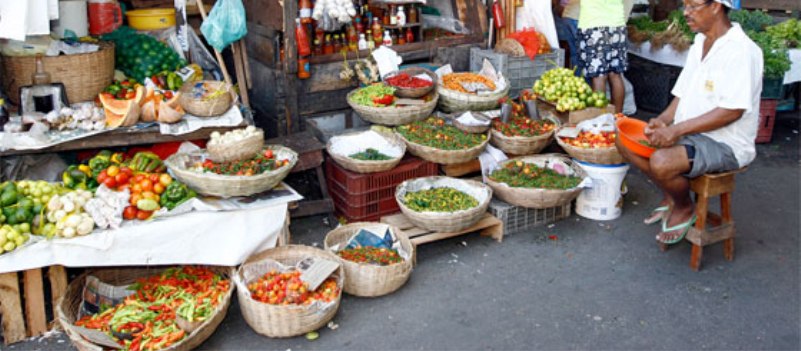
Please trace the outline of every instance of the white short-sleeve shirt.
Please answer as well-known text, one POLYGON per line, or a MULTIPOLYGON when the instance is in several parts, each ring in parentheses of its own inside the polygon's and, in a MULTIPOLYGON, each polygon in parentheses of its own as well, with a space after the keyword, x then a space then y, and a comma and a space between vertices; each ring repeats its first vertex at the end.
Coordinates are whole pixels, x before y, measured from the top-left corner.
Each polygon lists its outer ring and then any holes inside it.
POLYGON ((754 42, 750 40, 737 23, 732 23, 732 27, 722 36, 715 41, 706 56, 702 59, 703 46, 705 38, 704 34, 697 34, 688 54, 686 63, 671 93, 680 99, 675 116, 674 123, 678 123, 698 117, 716 108, 737 109, 745 109, 741 118, 734 122, 717 130, 702 133, 714 140, 730 146, 741 168, 747 165, 756 157, 755 142, 758 126, 760 97, 762 88, 763 58, 761 50, 754 42))

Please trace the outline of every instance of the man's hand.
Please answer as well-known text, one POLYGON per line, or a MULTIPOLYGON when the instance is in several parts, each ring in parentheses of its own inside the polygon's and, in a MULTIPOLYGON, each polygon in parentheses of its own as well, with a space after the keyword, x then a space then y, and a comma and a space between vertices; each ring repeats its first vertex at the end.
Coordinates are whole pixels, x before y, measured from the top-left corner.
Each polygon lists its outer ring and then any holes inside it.
POLYGON ((649 127, 646 127, 645 135, 647 136, 651 145, 658 148, 670 147, 676 144, 681 135, 676 130, 673 126, 667 126, 662 123, 653 127, 651 127, 649 122, 649 127))

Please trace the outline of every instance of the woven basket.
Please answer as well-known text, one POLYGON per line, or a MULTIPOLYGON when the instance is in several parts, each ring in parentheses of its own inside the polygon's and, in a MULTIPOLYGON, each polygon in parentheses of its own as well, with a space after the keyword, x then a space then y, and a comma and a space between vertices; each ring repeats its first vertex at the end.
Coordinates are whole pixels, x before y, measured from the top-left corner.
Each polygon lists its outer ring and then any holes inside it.
POLYGON ((483 152, 492 136, 490 136, 480 144, 471 148, 462 150, 446 150, 433 147, 427 146, 410 141, 400 134, 396 132, 396 135, 405 142, 410 153, 427 161, 440 164, 457 164, 470 161, 478 157, 483 152))
POLYGON ((208 157, 215 162, 224 162, 248 159, 258 154, 264 147, 264 135, 263 130, 258 129, 255 134, 243 139, 227 144, 213 144, 209 143, 207 146, 208 157))
MULTIPOLYGON (((400 149, 400 156, 390 160, 378 161, 371 161, 352 159, 349 155, 345 155, 338 153, 333 150, 333 145, 338 142, 346 142, 346 138, 351 140, 371 131, 362 131, 338 135, 330 138, 327 144, 327 152, 339 165, 348 170, 359 173, 372 173, 390 170, 396 167, 403 157, 406 151, 406 144, 394 134, 390 134, 378 133, 385 138, 387 144, 400 149)), ((373 147, 375 145, 359 144, 361 148, 373 147)))
POLYGON ((182 85, 180 92, 179 102, 185 111, 190 114, 199 117, 212 117, 221 115, 230 109, 235 99, 233 88, 225 82, 217 81, 200 81, 182 85), (226 92, 209 99, 203 99, 195 96, 192 92, 193 88, 204 83, 210 88, 216 90, 223 90, 226 92))
POLYGON ((432 86, 417 88, 404 88, 395 86, 388 83, 386 83, 396 89, 394 95, 401 98, 410 98, 414 99, 422 97, 429 94, 437 86, 437 76, 429 70, 421 67, 412 67, 391 73, 384 77, 384 81, 391 77, 401 73, 407 73, 408 75, 413 77, 422 74, 428 75, 432 83, 432 86))
MULTIPOLYGON (((483 126, 479 126, 467 125, 460 122, 457 117, 451 118, 453 126, 458 129, 467 133, 476 134, 481 134, 486 133, 489 128, 491 127, 491 123, 483 126)), ((470 112, 479 119, 483 119, 488 120, 491 122, 491 118, 479 112, 470 112)))
POLYGON ((617 164, 624 163, 625 161, 619 152, 616 146, 604 148, 590 149, 582 148, 570 145, 561 140, 561 138, 557 137, 555 138, 557 142, 571 157, 580 161, 597 164, 617 164))
MULTIPOLYGON (((50 74, 52 83, 63 83, 70 103, 93 101, 101 91, 111 84, 114 74, 115 55, 113 42, 101 42, 99 51, 92 53, 70 55, 48 56, 43 57, 44 70, 50 74)), ((2 56, 2 75, 3 89, 8 97, 15 105, 19 105, 19 89, 23 86, 28 86, 32 84, 31 76, 35 71, 35 56, 2 56)))
MULTIPOLYGON (((81 306, 86 278, 90 274, 95 276, 105 283, 118 286, 133 284, 136 279, 150 276, 162 272, 166 267, 154 268, 119 268, 99 269, 84 273, 70 283, 64 295, 57 303, 56 317, 75 347, 81 351, 100 351, 109 349, 90 342, 68 327, 75 324, 81 306)), ((230 287, 224 296, 224 300, 217 307, 210 318, 204 321, 186 337, 179 342, 161 350, 168 351, 187 351, 196 348, 211 336, 226 316, 231 300, 234 288, 232 281, 230 287)), ((233 268, 221 267, 211 267, 215 272, 229 279, 234 275, 233 268)))
POLYGON ((438 232, 457 232, 473 225, 478 222, 487 210, 494 191, 484 184, 476 181, 439 176, 417 178, 405 181, 397 186, 395 197, 403 214, 414 224, 419 227, 438 232), (478 206, 470 209, 454 212, 419 212, 409 209, 405 204, 403 200, 406 193, 428 189, 438 187, 450 187, 465 192, 480 201, 478 206))
POLYGON ((352 97, 359 89, 349 92, 347 96, 347 101, 351 108, 357 112, 362 119, 373 123, 392 126, 402 125, 414 122, 429 117, 436 107, 439 96, 435 91, 428 102, 421 105, 377 107, 366 106, 358 104, 352 101, 352 97))
POLYGON ((276 170, 252 176, 231 176, 200 172, 190 169, 203 160, 206 156, 205 152, 199 151, 191 153, 176 153, 169 157, 164 163, 176 178, 198 192, 199 194, 220 197, 247 196, 260 193, 272 189, 277 185, 287 176, 298 160, 298 155, 291 149, 278 145, 266 145, 264 150, 273 149, 276 159, 289 159, 290 163, 276 170))
POLYGON ((498 108, 499 104, 498 100, 508 94, 510 86, 510 81, 504 76, 506 87, 501 91, 495 93, 484 95, 468 94, 448 89, 438 83, 437 90, 440 96, 439 106, 442 111, 447 112, 478 111, 492 110, 498 108))
POLYGON ((516 40, 510 38, 506 38, 499 41, 496 45, 494 49, 495 52, 498 53, 506 54, 512 57, 520 57, 525 55, 525 49, 522 44, 516 40))
POLYGON ((529 137, 517 136, 507 136, 493 128, 491 129, 492 141, 492 145, 511 155, 526 155, 537 154, 550 144, 553 139, 554 130, 542 135, 529 137))
MULTIPOLYGON (((577 197, 583 189, 579 187, 563 190, 531 188, 511 187, 504 183, 497 182, 488 177, 486 182, 493 190, 495 195, 502 200, 513 205, 529 208, 543 209, 560 206, 569 203, 577 197)), ((544 154, 518 157, 501 162, 498 167, 503 167, 506 163, 520 161, 537 164, 539 166, 544 166, 546 161, 557 160, 569 166, 573 174, 583 178, 588 177, 587 173, 578 165, 564 155, 560 154, 544 154)))
MULTIPOLYGON (((342 259, 347 280, 344 289, 346 293, 357 296, 366 297, 375 297, 384 295, 394 292, 404 285, 411 275, 412 269, 411 257, 414 257, 414 246, 406 235, 399 229, 393 226, 389 227, 400 243, 403 250, 409 254, 409 259, 402 262, 387 266, 358 263, 342 259)), ((324 245, 327 250, 334 246, 339 244, 344 247, 353 235, 364 229, 376 228, 378 233, 384 233, 379 230, 385 228, 389 225, 378 223, 358 222, 342 226, 331 231, 325 236, 324 245)))
MULTIPOLYGON (((334 304, 323 309, 315 305, 302 306, 294 305, 273 305, 253 300, 241 287, 237 291, 237 295, 242 314, 246 322, 256 333, 270 337, 283 338, 301 335, 321 328, 334 317, 340 304, 341 293, 337 298, 334 304)), ((321 249, 299 245, 289 245, 268 249, 248 259, 245 264, 258 262, 267 259, 274 260, 288 266, 293 266, 307 257, 318 257, 341 263, 341 259, 332 253, 321 249)), ((341 289, 345 283, 345 272, 341 264, 335 273, 338 277, 338 285, 341 289)), ((242 272, 244 265, 236 272, 238 279, 243 279, 242 272)))

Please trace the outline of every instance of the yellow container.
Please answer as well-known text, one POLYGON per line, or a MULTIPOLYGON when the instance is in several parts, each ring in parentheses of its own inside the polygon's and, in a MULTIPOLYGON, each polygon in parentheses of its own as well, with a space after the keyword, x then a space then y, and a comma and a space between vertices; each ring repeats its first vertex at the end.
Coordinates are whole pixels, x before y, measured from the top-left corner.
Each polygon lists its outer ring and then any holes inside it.
POLYGON ((153 9, 143 9, 127 11, 126 14, 129 26, 137 30, 156 30, 163 29, 175 26, 176 22, 175 17, 175 8, 155 8, 153 9))

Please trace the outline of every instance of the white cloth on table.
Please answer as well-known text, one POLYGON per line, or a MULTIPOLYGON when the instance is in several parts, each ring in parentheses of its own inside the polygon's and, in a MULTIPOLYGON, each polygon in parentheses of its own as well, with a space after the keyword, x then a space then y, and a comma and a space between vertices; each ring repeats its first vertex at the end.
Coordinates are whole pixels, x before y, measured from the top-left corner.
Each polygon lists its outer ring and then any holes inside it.
POLYGON ((703 134, 715 140, 730 146, 741 168, 754 160, 756 154, 754 141, 757 135, 760 98, 762 87, 763 58, 761 50, 745 34, 736 22, 726 34, 716 40, 702 61, 703 44, 705 39, 703 34, 696 35, 694 43, 689 50, 687 62, 677 81, 672 94, 680 99, 674 122, 679 123, 696 118, 716 108, 735 109, 744 109, 745 111, 740 119, 726 126, 703 134))

